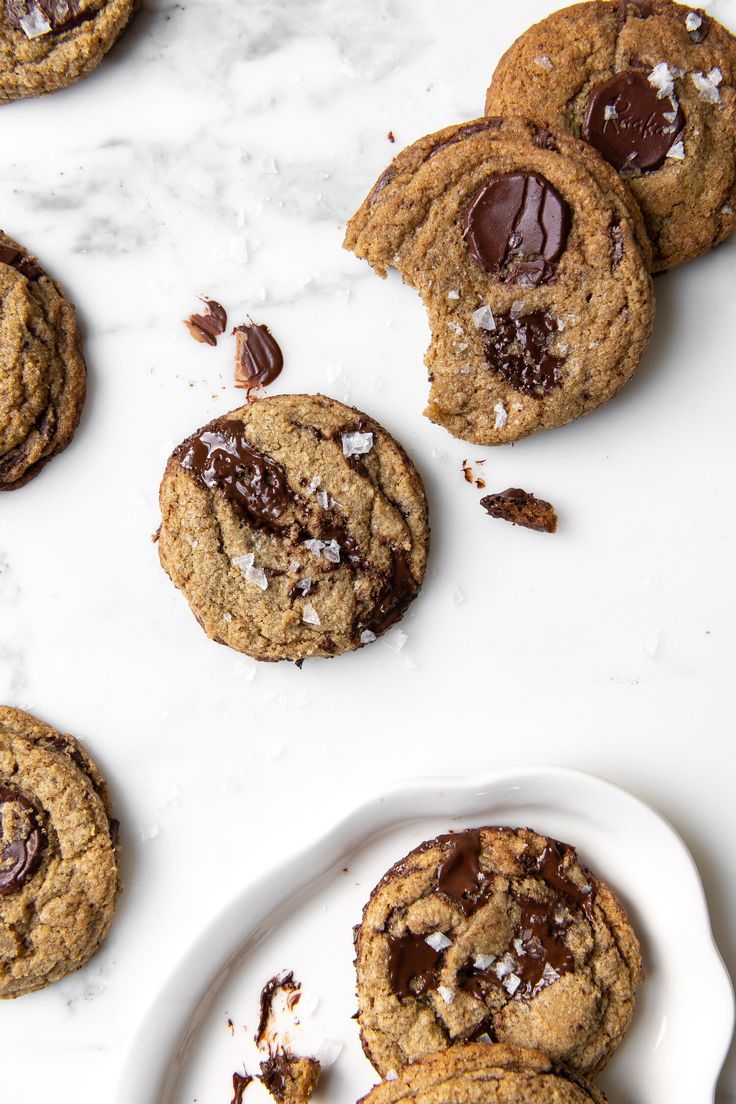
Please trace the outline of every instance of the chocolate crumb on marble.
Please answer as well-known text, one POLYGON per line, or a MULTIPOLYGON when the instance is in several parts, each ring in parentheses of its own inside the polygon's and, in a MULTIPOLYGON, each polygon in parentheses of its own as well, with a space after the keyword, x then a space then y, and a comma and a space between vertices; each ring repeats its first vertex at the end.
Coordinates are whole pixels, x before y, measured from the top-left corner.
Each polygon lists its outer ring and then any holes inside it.
POLYGON ((224 307, 218 302, 202 296, 201 299, 204 304, 204 313, 190 315, 184 323, 192 337, 198 342, 214 347, 217 343, 218 337, 224 333, 227 325, 227 313, 224 307))
POLYGON ((520 488, 510 488, 503 492, 489 495, 481 499, 481 505, 491 517, 511 522, 512 524, 538 531, 552 534, 556 533, 558 521, 556 511, 550 503, 537 498, 532 494, 520 488))
POLYGON ((275 381, 282 372, 284 365, 283 353, 278 343, 267 326, 250 321, 235 327, 233 331, 236 341, 235 385, 249 392, 254 389, 266 386, 275 381))

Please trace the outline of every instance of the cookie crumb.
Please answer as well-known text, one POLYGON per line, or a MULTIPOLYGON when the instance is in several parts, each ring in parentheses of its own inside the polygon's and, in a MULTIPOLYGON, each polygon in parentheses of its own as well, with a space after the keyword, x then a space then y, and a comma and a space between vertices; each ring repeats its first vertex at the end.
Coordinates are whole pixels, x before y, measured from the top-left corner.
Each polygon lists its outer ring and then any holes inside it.
POLYGON ((481 505, 491 517, 508 521, 513 524, 541 532, 556 533, 558 520, 555 509, 550 503, 536 498, 533 494, 518 488, 510 488, 503 492, 487 496, 481 500, 481 505))
POLYGON ((233 1075, 233 1095, 231 1104, 243 1104, 245 1090, 253 1080, 253 1077, 247 1074, 240 1074, 236 1072, 233 1075))
POLYGON ((388 141, 393 144, 396 141, 395 136, 392 130, 389 130, 387 134, 388 141))
POLYGON ((203 296, 199 296, 205 307, 203 314, 192 314, 184 322, 192 337, 198 342, 213 346, 217 345, 217 338, 225 331, 227 324, 227 313, 221 303, 203 296))

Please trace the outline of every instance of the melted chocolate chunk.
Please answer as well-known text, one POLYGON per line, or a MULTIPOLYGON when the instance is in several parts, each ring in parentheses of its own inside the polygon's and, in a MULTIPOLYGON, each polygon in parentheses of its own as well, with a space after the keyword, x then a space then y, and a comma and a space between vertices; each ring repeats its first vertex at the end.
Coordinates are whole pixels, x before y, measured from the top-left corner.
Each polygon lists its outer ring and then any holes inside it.
POLYGON ((435 987, 442 954, 434 949, 426 942, 425 936, 408 933, 401 936, 388 935, 389 957, 389 978, 394 993, 400 997, 419 995, 435 987))
POLYGON ((487 885, 480 867, 481 836, 479 830, 471 830, 439 837, 440 842, 449 844, 446 855, 438 867, 438 891, 458 904, 466 916, 472 915, 487 898, 487 885))
POLYGON ((29 280, 34 281, 46 274, 33 258, 19 250, 4 245, 0 245, 0 262, 14 268, 29 280))
POLYGON ((520 488, 510 488, 503 492, 489 495, 481 499, 481 505, 491 517, 540 532, 555 533, 557 529, 557 516, 554 507, 549 503, 520 488))
POLYGON ((402 551, 393 550, 391 569, 369 615, 360 622, 358 628, 360 632, 366 629, 379 635, 399 620, 419 591, 419 587, 411 571, 407 558, 402 551))
POLYGON ((650 3, 645 0, 619 0, 619 5, 618 18, 619 28, 623 27, 630 15, 637 18, 649 18, 653 13, 653 9, 650 3))
POLYGON ((205 305, 205 310, 203 314, 193 314, 184 322, 192 337, 197 341, 212 346, 216 345, 218 336, 225 332, 227 324, 227 314, 224 307, 216 301, 202 297, 202 301, 205 305))
POLYGON ((289 1075, 289 1058, 282 1051, 264 1060, 260 1065, 261 1073, 259 1079, 277 1102, 283 1101, 287 1082, 289 1075))
POLYGON ((528 898, 515 897, 521 913, 517 930, 519 934, 514 944, 515 972, 529 993, 540 985, 551 984, 560 976, 573 970, 575 964, 574 957, 564 941, 564 936, 569 924, 560 911, 560 901, 556 899, 550 902, 538 902, 528 898))
POLYGON ((381 193, 396 177, 396 170, 392 164, 385 170, 376 183, 369 197, 368 202, 369 207, 372 207, 381 193))
POLYGON ((247 521, 255 526, 278 532, 281 528, 277 523, 296 498, 289 487, 283 467, 274 460, 255 449, 248 442, 242 422, 222 419, 214 428, 208 428, 183 443, 174 454, 179 463, 206 487, 219 490, 247 521))
POLYGON ((473 959, 469 959, 457 973, 457 982, 458 988, 479 1000, 485 1001, 490 992, 501 987, 501 981, 492 968, 480 969, 475 966, 473 959))
POLYGON ((5 786, 0 786, 0 896, 8 896, 18 893, 30 879, 39 867, 45 843, 45 837, 39 822, 38 812, 32 803, 17 791, 5 786))
POLYGON ((516 317, 509 315, 495 315, 496 330, 482 330, 482 337, 488 366, 501 374, 513 388, 528 395, 542 398, 560 384, 562 360, 549 351, 550 344, 558 332, 556 320, 547 311, 537 311, 530 314, 516 317))
POLYGON ((6 16, 10 24, 25 34, 27 38, 32 39, 52 32, 60 32, 74 27, 94 17, 95 13, 85 15, 79 13, 79 0, 4 0, 6 16))
POLYGON ((492 1043, 498 1041, 492 1019, 482 1020, 472 1033, 465 1037, 462 1041, 468 1043, 481 1041, 482 1037, 487 1035, 492 1043))
POLYGON ((240 1074, 236 1072, 233 1075, 233 1095, 231 1104, 243 1104, 245 1090, 253 1080, 253 1076, 246 1074, 240 1074))
POLYGON ((446 148, 463 141, 477 134, 500 128, 502 124, 502 119, 495 117, 490 117, 481 121, 470 123, 461 127, 450 137, 433 146, 425 157, 427 161, 446 148))
POLYGON ((485 271, 498 276, 505 282, 528 286, 536 286, 550 281, 565 250, 572 222, 571 208, 549 181, 538 173, 517 172, 493 176, 484 182, 472 198, 465 214, 465 237, 471 254, 485 271))
POLYGON ((555 152, 559 152, 559 148, 552 132, 547 126, 542 126, 534 125, 534 140, 536 145, 540 148, 555 152))
POLYGON ((535 858, 525 854, 522 860, 529 873, 540 877, 563 897, 568 899, 581 909, 591 920, 594 895, 592 884, 581 888, 569 878, 565 868, 565 860, 571 856, 575 858, 576 853, 574 847, 549 838, 543 852, 535 858))
POLYGON ((283 369, 284 363, 282 351, 267 326, 251 322, 235 327, 236 347, 235 385, 249 391, 254 388, 266 386, 274 381, 280 374, 283 369))
POLYGON ((668 97, 660 98, 643 70, 635 69, 622 72, 593 88, 587 102, 582 129, 582 137, 599 151, 606 160, 618 170, 629 169, 649 172, 660 168, 665 162, 669 151, 681 137, 685 126, 685 118, 681 108, 668 97))

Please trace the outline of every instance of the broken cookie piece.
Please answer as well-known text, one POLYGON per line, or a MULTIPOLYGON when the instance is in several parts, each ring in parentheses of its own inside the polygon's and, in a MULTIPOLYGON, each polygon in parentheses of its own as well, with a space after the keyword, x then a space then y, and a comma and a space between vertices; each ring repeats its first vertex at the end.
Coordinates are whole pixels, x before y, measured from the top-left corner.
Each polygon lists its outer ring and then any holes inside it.
POLYGON ((503 492, 489 495, 481 499, 481 505, 491 517, 501 519, 539 532, 555 533, 557 529, 557 515, 553 506, 548 502, 537 498, 531 493, 519 488, 509 488, 503 492))
POLYGON ((261 1072, 259 1079, 278 1104, 307 1104, 315 1090, 321 1071, 320 1063, 315 1058, 298 1058, 281 1051, 269 1057, 261 1063, 261 1072))

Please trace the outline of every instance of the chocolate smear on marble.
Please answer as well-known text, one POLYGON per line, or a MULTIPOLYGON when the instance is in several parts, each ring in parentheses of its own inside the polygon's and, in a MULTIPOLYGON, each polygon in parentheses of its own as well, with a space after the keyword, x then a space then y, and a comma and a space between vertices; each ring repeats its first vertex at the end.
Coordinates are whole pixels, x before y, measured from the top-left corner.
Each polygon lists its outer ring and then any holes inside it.
POLYGON ((224 307, 218 302, 202 296, 201 299, 205 306, 203 314, 192 314, 184 323, 191 335, 196 341, 212 346, 217 345, 217 338, 224 333, 227 326, 227 313, 224 307))
POLYGON ((263 986, 259 999, 259 1021, 255 1036, 255 1042, 259 1047, 265 1041, 267 1029, 275 998, 280 991, 290 995, 296 995, 297 1002, 301 993, 301 987, 299 982, 295 980, 293 971, 279 973, 272 978, 263 986))
POLYGON ((248 391, 269 385, 281 374, 284 366, 283 352, 267 326, 250 321, 235 327, 233 331, 236 341, 235 385, 248 391))
POLYGON ((502 492, 489 495, 481 499, 481 505, 491 517, 533 530, 552 534, 556 532, 558 521, 554 507, 549 503, 520 488, 510 488, 502 492))
POLYGON ((671 148, 681 139, 685 126, 685 117, 679 105, 668 96, 659 96, 657 89, 651 84, 645 71, 637 68, 624 71, 595 86, 588 97, 581 133, 584 140, 593 146, 617 171, 630 170, 649 172, 663 167, 671 148))
POLYGON ((488 367, 500 374, 517 391, 541 399, 561 384, 562 359, 550 351, 551 343, 558 333, 557 321, 549 312, 541 310, 525 315, 495 315, 495 330, 482 330, 481 335, 488 367))
POLYGON ((0 896, 11 896, 21 891, 39 867, 46 841, 40 822, 38 811, 33 804, 18 791, 7 786, 0 786, 0 896))
POLYGON ((401 936, 387 935, 389 954, 389 977, 392 989, 397 996, 404 997, 422 994, 436 987, 441 954, 428 944, 425 936, 408 933, 401 936))
POLYGON ((482 269, 505 282, 525 286, 537 286, 552 280, 565 249, 572 224, 572 213, 569 205, 553 185, 541 174, 529 172, 515 172, 491 176, 476 190, 466 210, 464 235, 470 252, 482 269))
POLYGON ((231 1104, 243 1104, 244 1096, 245 1091, 253 1080, 253 1076, 246 1074, 240 1074, 236 1072, 233 1075, 233 1095, 231 1104))
POLYGON ((296 500, 289 486, 284 468, 274 460, 251 446, 246 436, 243 423, 223 418, 183 442, 174 453, 174 458, 204 486, 220 491, 239 514, 254 526, 278 532, 283 528, 277 523, 296 500))

